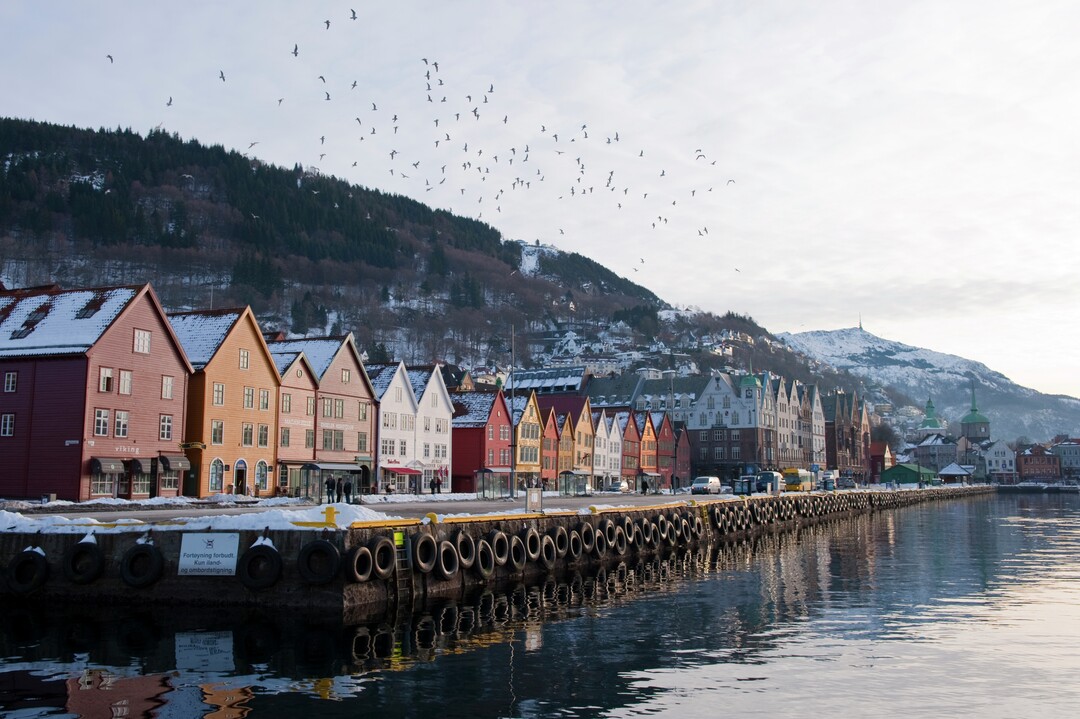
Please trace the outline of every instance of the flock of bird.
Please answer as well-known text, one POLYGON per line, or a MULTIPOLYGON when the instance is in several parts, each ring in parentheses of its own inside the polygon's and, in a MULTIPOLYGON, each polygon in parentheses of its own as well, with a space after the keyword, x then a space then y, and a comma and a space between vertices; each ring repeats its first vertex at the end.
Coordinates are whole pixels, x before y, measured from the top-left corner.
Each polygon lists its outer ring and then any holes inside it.
MULTIPOLYGON (((619 128, 593 128, 586 120, 569 127, 519 116, 494 82, 465 84, 435 57, 418 56, 414 87, 387 98, 365 96, 364 78, 341 77, 326 68, 310 67, 311 88, 299 88, 303 102, 319 101, 320 117, 338 118, 311 134, 310 172, 325 164, 326 158, 352 182, 406 195, 457 214, 481 219, 497 227, 503 208, 536 213, 538 225, 549 223, 552 234, 567 235, 557 217, 608 212, 633 214, 642 231, 656 232, 662 242, 711 237, 706 224, 689 226, 684 218, 699 218, 710 212, 710 195, 736 182, 720 175, 716 160, 701 146, 678 157, 634 141, 619 128), (532 209, 549 205, 532 202, 538 194, 564 208, 553 219, 550 212, 532 209), (341 107, 327 115, 329 107, 341 107)), ((306 56, 301 42, 282 43, 282 56, 303 64, 306 56)), ((319 20, 324 32, 336 32, 341 24, 331 18, 319 20)), ((228 84, 227 68, 218 69, 217 82, 228 84)), ((355 9, 342 18, 345 24, 359 20, 355 9)), ((248 153, 263 141, 256 138, 247 145, 248 153)), ((163 105, 173 109, 175 100, 170 94, 163 105)), ((276 96, 276 107, 293 100, 276 96)), ((567 239, 586 246, 586 237, 567 239)))

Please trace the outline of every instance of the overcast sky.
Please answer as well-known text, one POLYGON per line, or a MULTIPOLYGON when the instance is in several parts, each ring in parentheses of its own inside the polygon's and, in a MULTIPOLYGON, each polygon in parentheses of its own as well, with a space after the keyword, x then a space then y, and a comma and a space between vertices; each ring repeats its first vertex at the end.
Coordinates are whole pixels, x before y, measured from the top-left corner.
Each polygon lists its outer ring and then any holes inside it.
POLYGON ((1080 3, 1061 1, 777 2, 773 1, 441 2, 47 2, 9 0, 0 5, 2 114, 92 128, 163 129, 286 167, 297 164, 489 222, 508 239, 538 240, 589 256, 679 306, 748 314, 772 332, 863 326, 878 336, 973 359, 1039 391, 1080 395, 1077 262, 1073 244, 1080 217, 1080 3))

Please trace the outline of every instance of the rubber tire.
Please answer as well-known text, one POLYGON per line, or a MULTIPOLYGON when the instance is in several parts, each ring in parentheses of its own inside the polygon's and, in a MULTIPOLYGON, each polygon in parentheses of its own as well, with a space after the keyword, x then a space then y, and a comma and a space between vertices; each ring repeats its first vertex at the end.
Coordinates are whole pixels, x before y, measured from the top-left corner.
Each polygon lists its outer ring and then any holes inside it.
POLYGON ((526 557, 529 562, 535 562, 539 559, 541 551, 541 544, 540 535, 537 529, 530 527, 523 531, 520 535, 526 550, 526 557))
POLYGON ((428 574, 434 570, 438 559, 438 544, 433 535, 427 533, 419 532, 412 536, 412 559, 415 570, 424 574, 428 574))
POLYGON ((583 544, 581 536, 576 529, 569 532, 568 541, 568 554, 571 558, 571 560, 576 560, 580 558, 583 552, 583 544))
POLYGON ((119 566, 119 574, 124 583, 133 588, 142 588, 150 586, 160 578, 164 567, 164 558, 160 550, 154 544, 135 544, 126 551, 121 559, 119 566))
POLYGON ((605 535, 604 536, 609 546, 614 545, 616 524, 610 519, 603 519, 600 523, 597 531, 605 535))
POLYGON ((105 559, 104 554, 99 545, 93 541, 81 541, 70 546, 64 553, 62 560, 62 570, 65 577, 74 584, 83 585, 91 583, 101 575, 105 566, 105 559))
POLYGON ((503 532, 499 530, 493 530, 489 535, 488 541, 493 551, 494 560, 497 566, 505 566, 509 558, 510 544, 508 536, 503 532))
POLYGON ((36 550, 28 549, 16 554, 8 564, 7 571, 7 584, 10 589, 17 594, 24 595, 31 593, 45 584, 49 575, 49 567, 46 557, 36 550))
POLYGON ((569 534, 564 526, 559 525, 548 531, 548 536, 552 536, 556 549, 557 558, 561 559, 565 557, 569 549, 569 534))
POLYGON ((374 558, 371 551, 367 546, 361 544, 352 547, 346 557, 345 568, 346 575, 349 580, 356 583, 360 583, 368 581, 371 577, 374 569, 374 558))
POLYGON ((597 532, 590 523, 582 523, 578 529, 582 542, 582 546, 584 554, 591 554, 594 548, 597 532))
POLYGON ((523 570, 527 562, 527 552, 524 541, 518 535, 514 535, 510 537, 509 556, 509 563, 514 570, 519 572, 523 570))
POLYGON ((437 568, 439 576, 446 580, 452 579, 457 573, 461 565, 460 559, 455 544, 447 540, 442 540, 438 545, 438 553, 437 568))
POLYGON ((628 545, 627 538, 622 528, 623 527, 615 526, 615 540, 611 545, 619 556, 623 556, 627 553, 628 545))
POLYGON ((259 591, 271 587, 278 582, 281 576, 283 564, 282 558, 277 550, 270 546, 264 544, 248 548, 239 558, 236 569, 237 575, 244 586, 253 591, 259 591))
POLYGON ((297 558, 297 569, 303 581, 309 585, 322 585, 331 582, 337 574, 341 566, 341 556, 340 551, 336 545, 326 539, 316 539, 302 546, 297 558), (313 561, 320 562, 321 566, 313 566, 313 561))
POLYGON ((472 536, 464 531, 459 531, 455 537, 454 544, 458 553, 459 561, 462 570, 466 570, 471 569, 476 559, 476 555, 477 551, 476 542, 472 536))
POLYGON ((481 539, 477 542, 476 559, 472 567, 480 577, 485 579, 490 577, 493 573, 495 569, 495 555, 491 544, 485 539, 481 539))
POLYGON ((608 545, 605 533, 597 531, 594 540, 593 552, 595 556, 602 559, 606 556, 608 549, 608 545))
POLYGON ((396 549, 392 540, 384 536, 377 538, 370 542, 368 546, 372 557, 373 574, 377 579, 386 580, 393 576, 396 564, 396 549))
POLYGON ((541 548, 539 562, 546 570, 550 571, 554 569, 558 556, 555 540, 549 535, 544 535, 541 540, 541 548))

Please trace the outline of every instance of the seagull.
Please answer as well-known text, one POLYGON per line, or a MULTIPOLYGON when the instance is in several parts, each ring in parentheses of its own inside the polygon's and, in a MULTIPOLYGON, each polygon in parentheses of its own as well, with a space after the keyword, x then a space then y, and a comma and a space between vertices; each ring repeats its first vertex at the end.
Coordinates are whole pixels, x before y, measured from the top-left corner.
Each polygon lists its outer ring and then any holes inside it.
POLYGON ((225 82, 225 76, 223 71, 219 71, 219 76, 222 82, 225 82))
POLYGON ((114 59, 112 55, 111 54, 107 54, 107 58, 111 64, 114 63, 114 59))
POLYGON ((319 79, 325 84, 326 82, 325 78, 323 75, 319 75, 318 78, 319 79))
POLYGON ((327 31, 329 29, 331 22, 330 24, 330 20, 324 20, 327 31))
POLYGON ((325 143, 325 136, 321 136, 320 139, 320 143, 321 145, 325 143))
POLYGON ((735 182, 735 180, 733 179, 729 179, 727 182, 727 184, 734 184, 735 182))
POLYGON ((645 262, 643 258, 640 258, 640 261, 643 265, 644 263, 645 262))
POLYGON ((294 49, 292 53, 296 58, 298 55, 298 44, 294 44, 294 49))
POLYGON ((259 141, 253 141, 255 142, 251 142, 248 147, 249 150, 259 143, 259 141))
POLYGON ((166 104, 167 107, 171 107, 173 103, 173 99, 172 96, 170 96, 166 104))
POLYGON ((329 92, 325 92, 326 97, 325 98, 326 101, 330 101, 331 98, 329 92))
POLYGON ((372 111, 377 111, 377 108, 376 103, 372 102, 372 111))
POLYGON ((433 61, 432 64, 432 65, 437 73, 439 69, 439 65, 437 61, 433 61))
POLYGON ((357 81, 353 80, 352 84, 350 89, 355 89, 357 85, 357 81))
POLYGON ((355 21, 356 19, 357 21, 357 15, 355 10, 354 9, 350 9, 351 15, 350 19, 355 21))
POLYGON ((281 105, 284 99, 285 98, 279 98, 277 102, 279 106, 281 105))

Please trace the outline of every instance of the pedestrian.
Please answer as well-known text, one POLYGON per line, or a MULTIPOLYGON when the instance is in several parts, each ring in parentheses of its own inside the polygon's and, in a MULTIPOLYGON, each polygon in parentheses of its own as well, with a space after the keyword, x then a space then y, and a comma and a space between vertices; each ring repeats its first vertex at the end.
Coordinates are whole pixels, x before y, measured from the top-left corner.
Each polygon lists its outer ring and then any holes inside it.
POLYGON ((430 486, 430 490, 433 496, 436 492, 436 488, 439 480, 437 475, 431 479, 430 486))
POLYGON ((326 498, 326 502, 331 503, 334 501, 335 485, 335 478, 331 475, 325 480, 326 498))
POLYGON ((343 483, 341 477, 338 477, 336 481, 336 502, 340 503, 343 499, 343 483))
POLYGON ((441 493, 442 480, 440 476, 435 478, 435 483, 436 493, 441 493))
POLYGON ((343 487, 344 493, 344 500, 346 504, 351 503, 352 484, 351 477, 346 476, 343 487))

